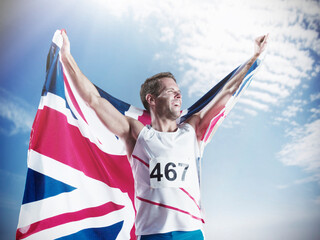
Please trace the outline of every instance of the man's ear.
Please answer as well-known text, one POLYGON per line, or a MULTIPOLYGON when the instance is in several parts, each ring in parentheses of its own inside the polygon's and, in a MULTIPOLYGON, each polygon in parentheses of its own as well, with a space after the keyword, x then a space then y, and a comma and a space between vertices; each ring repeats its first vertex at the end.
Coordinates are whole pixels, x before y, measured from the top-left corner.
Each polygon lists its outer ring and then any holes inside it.
POLYGON ((146 101, 148 102, 149 106, 154 106, 155 104, 155 97, 151 94, 147 94, 146 97, 146 101))

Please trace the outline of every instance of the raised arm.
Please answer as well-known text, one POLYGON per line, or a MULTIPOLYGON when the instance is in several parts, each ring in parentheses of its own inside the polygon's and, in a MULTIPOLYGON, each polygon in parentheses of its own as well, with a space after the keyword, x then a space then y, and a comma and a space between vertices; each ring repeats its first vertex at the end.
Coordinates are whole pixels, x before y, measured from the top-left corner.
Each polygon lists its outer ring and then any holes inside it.
POLYGON ((131 118, 127 117, 123 115, 108 101, 100 96, 100 95, 96 88, 81 71, 75 61, 71 54, 70 49, 70 43, 68 37, 64 31, 62 31, 63 45, 60 51, 62 61, 69 74, 71 79, 73 83, 80 95, 87 104, 95 111, 98 116, 108 129, 127 143, 135 139, 139 133, 143 126, 140 122, 131 118))
POLYGON ((268 35, 264 35, 259 37, 255 39, 254 53, 252 57, 246 63, 226 84, 221 90, 215 98, 202 110, 198 113, 191 117, 187 122, 195 128, 199 141, 205 132, 213 117, 217 115, 225 106, 228 101, 231 97, 237 90, 241 84, 245 76, 251 67, 266 47, 267 43, 268 35))

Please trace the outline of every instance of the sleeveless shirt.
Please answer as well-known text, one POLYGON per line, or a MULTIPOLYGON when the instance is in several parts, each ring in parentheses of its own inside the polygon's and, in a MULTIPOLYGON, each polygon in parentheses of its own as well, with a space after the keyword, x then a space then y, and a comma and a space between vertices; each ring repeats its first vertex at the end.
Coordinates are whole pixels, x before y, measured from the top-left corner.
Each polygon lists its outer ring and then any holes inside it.
POLYGON ((135 224, 136 228, 136 235, 144 235, 169 232, 174 231, 190 231, 202 229, 203 220, 201 214, 200 204, 199 155, 200 153, 195 131, 191 125, 186 123, 179 125, 176 132, 161 132, 157 131, 150 126, 145 126, 142 130, 139 135, 131 157, 131 161, 132 169, 135 181, 135 204, 137 212, 136 220, 135 224))

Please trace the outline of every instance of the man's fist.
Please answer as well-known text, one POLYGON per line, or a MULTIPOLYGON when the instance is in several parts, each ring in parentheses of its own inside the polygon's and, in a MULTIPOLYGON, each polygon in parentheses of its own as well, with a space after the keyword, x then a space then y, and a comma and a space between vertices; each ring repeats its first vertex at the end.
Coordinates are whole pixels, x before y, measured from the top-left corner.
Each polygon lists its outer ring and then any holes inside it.
POLYGON ((62 28, 61 33, 63 40, 63 44, 61 50, 60 49, 61 54, 66 55, 66 54, 70 54, 70 42, 66 33, 66 31, 67 30, 63 29, 62 28))
POLYGON ((267 42, 269 34, 265 35, 264 35, 257 38, 255 40, 254 54, 256 55, 260 55, 265 49, 267 45, 267 42))

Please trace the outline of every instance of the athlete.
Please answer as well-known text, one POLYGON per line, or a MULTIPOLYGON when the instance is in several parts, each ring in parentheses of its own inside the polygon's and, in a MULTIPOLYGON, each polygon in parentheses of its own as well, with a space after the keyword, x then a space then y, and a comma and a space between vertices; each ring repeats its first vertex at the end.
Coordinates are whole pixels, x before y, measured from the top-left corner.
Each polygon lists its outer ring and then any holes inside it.
POLYGON ((203 239, 203 220, 201 215, 199 177, 199 170, 198 161, 200 156, 199 143, 212 118, 222 110, 228 100, 238 88, 247 72, 265 48, 267 44, 268 35, 258 37, 255 41, 253 55, 240 71, 229 81, 212 101, 204 109, 190 117, 182 124, 177 124, 176 120, 180 117, 182 98, 180 90, 173 75, 169 73, 159 73, 147 79, 141 86, 140 96, 144 106, 151 116, 151 125, 145 126, 137 120, 122 114, 105 99, 101 97, 95 87, 80 70, 70 52, 70 43, 65 31, 62 31, 63 43, 61 50, 61 59, 81 97, 96 113, 107 128, 124 142, 130 160, 135 181, 135 204, 137 212, 135 225, 137 238, 143 240, 170 239, 198 240, 203 239))

